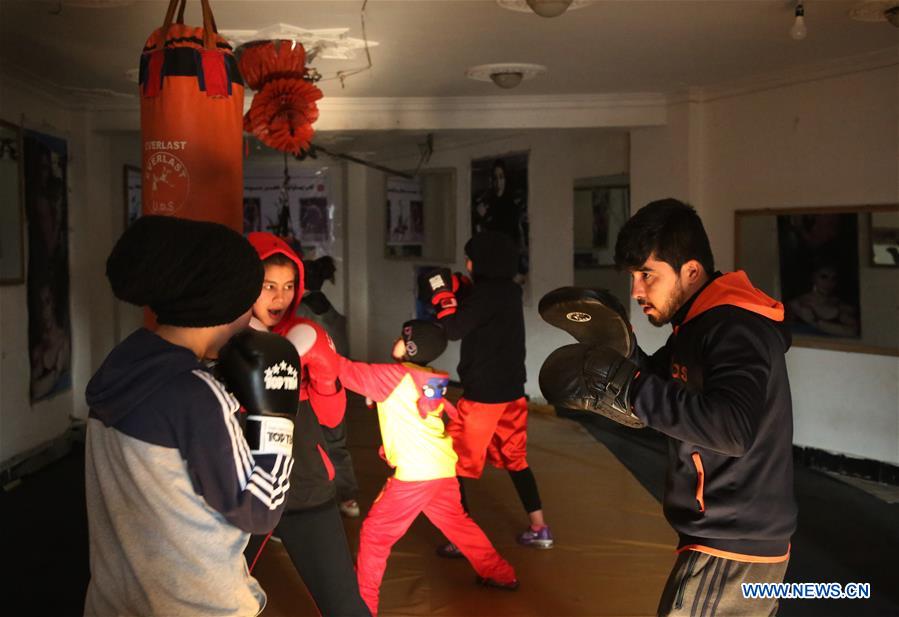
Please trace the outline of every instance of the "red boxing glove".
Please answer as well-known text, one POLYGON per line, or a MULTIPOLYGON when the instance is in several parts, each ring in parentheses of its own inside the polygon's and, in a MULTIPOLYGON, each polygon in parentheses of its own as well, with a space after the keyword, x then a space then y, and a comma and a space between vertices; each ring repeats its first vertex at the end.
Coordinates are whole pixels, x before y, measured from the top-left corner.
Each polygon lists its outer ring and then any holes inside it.
POLYGON ((310 383, 307 392, 310 404, 320 424, 329 428, 335 428, 344 418, 346 407, 346 390, 342 387, 336 392, 330 395, 320 394, 310 383))
POLYGON ((306 390, 311 404, 321 424, 333 428, 343 419, 346 405, 346 393, 338 381, 340 362, 341 357, 337 353, 332 340, 325 330, 318 324, 310 320, 298 318, 285 336, 294 346, 300 357, 305 375, 308 379, 306 390))
POLYGON ((474 285, 471 279, 467 276, 458 272, 452 273, 452 290, 458 301, 462 301, 471 293, 473 285, 474 285))
POLYGON ((436 307, 436 315, 438 319, 446 317, 455 313, 458 307, 458 303, 453 288, 453 278, 449 270, 445 268, 440 268, 432 271, 426 275, 425 282, 429 288, 431 293, 431 303, 436 307))

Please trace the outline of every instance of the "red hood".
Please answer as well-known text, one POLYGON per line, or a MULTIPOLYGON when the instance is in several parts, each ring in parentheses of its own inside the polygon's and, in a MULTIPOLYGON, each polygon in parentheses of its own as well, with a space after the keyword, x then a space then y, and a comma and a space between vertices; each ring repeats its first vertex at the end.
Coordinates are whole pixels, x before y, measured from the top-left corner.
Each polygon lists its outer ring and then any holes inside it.
POLYGON ((735 306, 756 313, 773 321, 780 322, 784 320, 784 305, 754 287, 743 270, 725 274, 712 281, 699 295, 693 303, 682 323, 686 323, 697 316, 717 306, 728 305, 735 306))
POLYGON ((281 253, 293 261, 297 268, 298 276, 297 286, 294 298, 282 321, 293 317, 304 293, 304 268, 302 260, 286 242, 274 234, 267 232, 251 232, 246 237, 256 250, 262 261, 277 253, 281 253))

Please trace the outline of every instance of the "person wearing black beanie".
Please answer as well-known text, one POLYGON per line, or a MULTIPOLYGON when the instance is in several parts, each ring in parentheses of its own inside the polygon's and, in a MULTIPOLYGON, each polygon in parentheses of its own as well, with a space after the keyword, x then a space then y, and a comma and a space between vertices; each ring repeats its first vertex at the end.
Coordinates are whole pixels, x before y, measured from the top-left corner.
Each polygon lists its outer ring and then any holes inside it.
POLYGON ((402 327, 402 339, 404 346, 404 359, 420 366, 425 366, 439 357, 447 347, 447 337, 444 328, 436 323, 423 320, 411 320, 404 323, 402 327))
POLYGON ((152 309, 160 326, 154 331, 141 327, 112 349, 87 386, 86 399, 90 409, 86 433, 85 471, 91 574, 84 610, 85 615, 137 614, 256 615, 265 606, 265 594, 257 581, 248 574, 243 551, 251 532, 263 533, 273 528, 281 517, 292 461, 290 453, 251 450, 236 418, 240 405, 203 362, 216 356, 226 340, 249 324, 250 311, 262 285, 263 267, 254 249, 242 235, 219 224, 148 215, 136 221, 119 239, 106 262, 107 276, 117 299, 152 309))
MULTIPOLYGON (((507 471, 528 518, 529 526, 516 536, 521 545, 542 549, 552 548, 554 541, 550 527, 546 523, 536 479, 527 459, 527 424, 528 408, 524 386, 526 379, 525 358, 526 354, 522 291, 515 279, 519 269, 519 252, 513 239, 500 231, 485 231, 470 238, 464 248, 473 284, 469 287, 460 284, 458 294, 451 294, 454 309, 438 313, 440 323, 445 327, 449 340, 461 340, 458 372, 463 391, 458 403, 458 419, 449 423, 447 428, 459 456, 457 470, 460 481, 463 506, 468 510, 464 482, 480 478, 486 463, 507 471)), ((461 557, 459 549, 450 542, 437 548, 438 555, 445 557, 461 557)))
POLYGON ((116 244, 107 261, 106 273, 116 297, 132 304, 148 307, 156 314, 157 323, 185 327, 208 327, 230 323, 246 312, 259 295, 264 269, 256 251, 240 234, 223 225, 164 216, 144 216, 128 228, 116 244))

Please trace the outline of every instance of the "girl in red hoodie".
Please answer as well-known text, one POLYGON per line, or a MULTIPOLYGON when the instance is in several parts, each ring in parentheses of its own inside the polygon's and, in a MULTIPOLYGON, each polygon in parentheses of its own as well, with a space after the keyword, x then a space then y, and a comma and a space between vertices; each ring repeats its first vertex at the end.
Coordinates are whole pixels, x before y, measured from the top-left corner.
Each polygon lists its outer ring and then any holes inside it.
MULTIPOLYGON (((281 540, 323 616, 367 616, 371 614, 360 596, 352 557, 335 499, 334 470, 326 452, 321 426, 334 427, 343 419, 347 395, 338 382, 339 358, 325 330, 310 320, 293 317, 303 293, 304 271, 302 261, 284 241, 269 232, 253 232, 247 236, 263 261, 265 273, 261 294, 254 305, 251 326, 260 330, 269 330, 286 337, 297 349, 303 366, 299 409, 295 424, 293 451, 295 463, 291 474, 286 511, 273 535, 281 540)), ((264 537, 254 537, 246 551, 251 568, 264 544, 264 537)))

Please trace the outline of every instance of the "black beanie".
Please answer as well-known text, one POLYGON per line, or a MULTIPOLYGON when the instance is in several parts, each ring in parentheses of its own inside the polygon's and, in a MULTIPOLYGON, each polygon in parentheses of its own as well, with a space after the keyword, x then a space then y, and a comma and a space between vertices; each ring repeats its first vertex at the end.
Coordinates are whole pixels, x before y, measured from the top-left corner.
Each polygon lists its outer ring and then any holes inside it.
POLYGON ((230 323, 245 313, 260 295, 265 270, 255 249, 242 235, 224 225, 165 216, 143 216, 130 226, 118 240, 107 260, 106 273, 116 297, 132 304, 149 307, 157 315, 157 323, 183 327, 209 327, 230 323))
POLYGON ((483 278, 496 278, 513 279, 518 272, 519 251, 511 237, 503 232, 495 231, 485 231, 474 236, 465 244, 464 251, 466 255, 472 262, 472 276, 483 278))
POLYGON ((447 346, 447 338, 443 327, 437 323, 421 320, 411 320, 404 323, 402 329, 402 337, 406 347, 406 357, 413 363, 424 366, 431 362, 441 355, 447 346))

